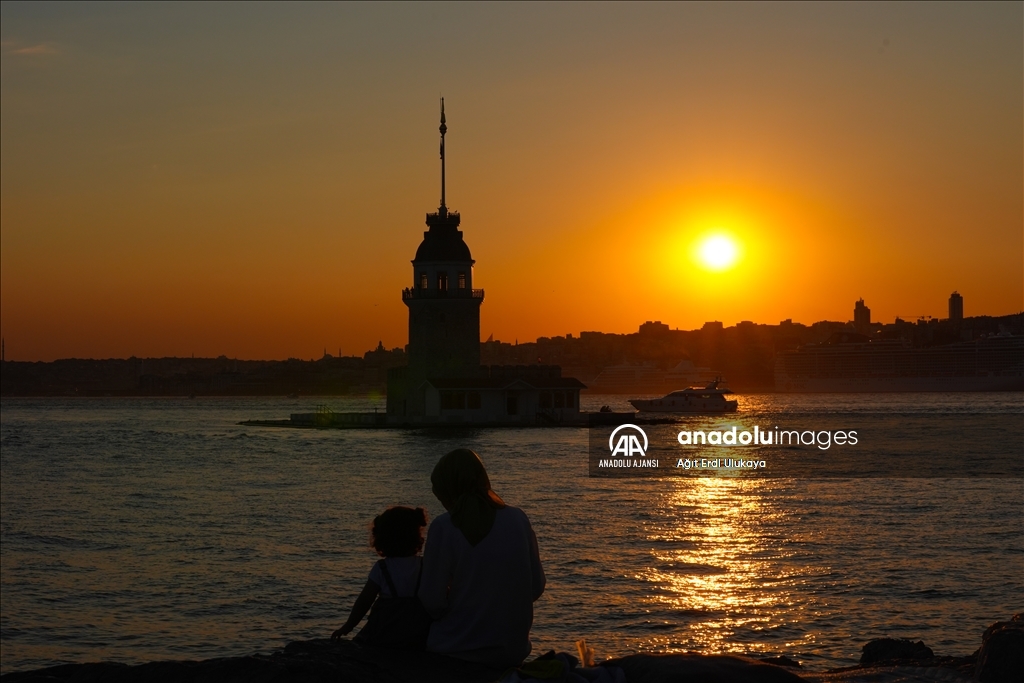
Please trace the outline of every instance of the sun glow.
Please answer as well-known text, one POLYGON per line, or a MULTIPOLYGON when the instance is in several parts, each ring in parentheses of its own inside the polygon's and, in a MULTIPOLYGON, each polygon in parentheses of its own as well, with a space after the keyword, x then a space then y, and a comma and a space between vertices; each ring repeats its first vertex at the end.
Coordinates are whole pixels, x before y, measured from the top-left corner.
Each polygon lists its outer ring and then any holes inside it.
POLYGON ((717 271, 729 268, 737 261, 738 249, 735 241, 724 235, 712 235, 704 239, 700 244, 697 251, 700 262, 708 269, 717 271))

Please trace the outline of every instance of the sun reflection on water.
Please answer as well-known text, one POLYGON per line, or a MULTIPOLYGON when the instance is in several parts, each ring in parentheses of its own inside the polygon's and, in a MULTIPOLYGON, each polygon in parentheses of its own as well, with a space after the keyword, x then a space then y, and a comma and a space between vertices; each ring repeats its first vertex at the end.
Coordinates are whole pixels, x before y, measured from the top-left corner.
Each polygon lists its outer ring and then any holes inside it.
POLYGON ((650 566, 635 578, 651 585, 647 601, 653 612, 671 616, 665 625, 665 635, 646 639, 641 649, 680 651, 766 653, 788 647, 805 647, 813 643, 813 635, 805 633, 768 645, 765 632, 786 628, 779 623, 780 607, 794 604, 790 589, 795 579, 785 573, 785 559, 791 555, 786 540, 777 532, 786 513, 775 505, 769 483, 735 478, 702 478, 674 482, 673 490, 666 492, 662 503, 664 524, 650 527, 649 540, 653 543, 650 566))

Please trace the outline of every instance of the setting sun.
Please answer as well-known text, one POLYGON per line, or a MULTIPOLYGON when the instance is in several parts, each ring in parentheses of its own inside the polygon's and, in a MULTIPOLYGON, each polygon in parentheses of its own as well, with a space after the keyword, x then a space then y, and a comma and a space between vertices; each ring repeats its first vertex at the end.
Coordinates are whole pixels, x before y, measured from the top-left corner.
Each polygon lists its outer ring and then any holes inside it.
POLYGON ((732 266, 737 258, 738 250, 735 242, 728 237, 721 235, 714 235, 703 240, 698 248, 699 259, 704 266, 711 270, 723 270, 732 266))

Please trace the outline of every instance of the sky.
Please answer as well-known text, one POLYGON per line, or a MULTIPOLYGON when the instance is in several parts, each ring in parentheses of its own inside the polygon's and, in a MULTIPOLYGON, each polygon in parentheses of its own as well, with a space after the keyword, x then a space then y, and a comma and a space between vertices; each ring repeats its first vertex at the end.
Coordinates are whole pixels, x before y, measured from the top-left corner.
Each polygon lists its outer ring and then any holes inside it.
POLYGON ((580 331, 633 332, 647 319, 690 330, 706 322, 851 320, 854 302, 863 296, 876 321, 945 315, 948 295, 960 291, 966 315, 1007 315, 1024 310, 1024 6, 1020 3, 630 4, 120 4, 0 3, 0 327, 8 360, 217 355, 248 359, 361 354, 381 341, 389 348, 406 344, 408 317, 400 292, 414 281, 410 262, 439 200, 438 98, 447 102, 447 206, 457 210, 475 260, 474 285, 485 289, 480 336, 519 342, 580 331), (702 240, 716 236, 735 247, 736 261, 716 271, 700 258, 702 240))

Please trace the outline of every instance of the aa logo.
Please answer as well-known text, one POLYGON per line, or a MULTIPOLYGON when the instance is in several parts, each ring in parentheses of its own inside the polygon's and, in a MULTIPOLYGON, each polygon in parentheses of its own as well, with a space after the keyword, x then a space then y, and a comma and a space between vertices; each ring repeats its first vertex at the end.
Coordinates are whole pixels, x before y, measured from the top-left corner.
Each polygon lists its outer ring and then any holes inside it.
POLYGON ((623 424, 614 429, 609 438, 609 447, 612 457, 618 456, 627 457, 644 457, 648 448, 648 439, 646 433, 638 426, 631 424, 623 424), (642 446, 640 440, 642 437, 642 446))

